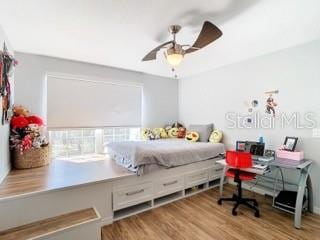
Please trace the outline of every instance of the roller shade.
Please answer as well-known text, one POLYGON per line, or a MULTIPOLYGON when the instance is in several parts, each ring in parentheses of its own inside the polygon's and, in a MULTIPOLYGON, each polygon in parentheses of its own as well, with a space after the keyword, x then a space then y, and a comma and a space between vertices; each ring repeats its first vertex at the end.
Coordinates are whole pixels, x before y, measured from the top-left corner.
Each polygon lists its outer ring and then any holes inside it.
POLYGON ((49 128, 67 128, 90 127, 125 126, 141 126, 142 85, 137 84, 122 82, 101 81, 56 75, 47 75, 47 119, 49 128))

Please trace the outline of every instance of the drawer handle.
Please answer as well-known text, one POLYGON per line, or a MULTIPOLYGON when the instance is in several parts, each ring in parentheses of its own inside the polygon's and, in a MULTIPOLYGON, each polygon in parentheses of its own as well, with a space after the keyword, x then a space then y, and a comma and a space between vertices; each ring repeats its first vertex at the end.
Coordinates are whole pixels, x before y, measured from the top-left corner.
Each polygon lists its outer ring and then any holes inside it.
POLYGON ((172 185, 178 183, 178 180, 176 180, 171 182, 165 183, 164 182, 163 186, 167 186, 172 185))
POLYGON ((224 169, 222 168, 218 169, 215 169, 216 172, 221 171, 224 169))
POLYGON ((126 195, 129 196, 137 194, 144 192, 144 189, 140 189, 140 190, 133 191, 131 192, 127 192, 126 195))

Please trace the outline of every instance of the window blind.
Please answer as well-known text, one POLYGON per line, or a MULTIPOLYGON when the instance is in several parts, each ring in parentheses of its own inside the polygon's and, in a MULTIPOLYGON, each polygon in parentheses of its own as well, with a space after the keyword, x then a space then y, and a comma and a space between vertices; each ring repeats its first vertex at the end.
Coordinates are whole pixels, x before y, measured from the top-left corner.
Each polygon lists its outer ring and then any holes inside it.
POLYGON ((91 127, 124 126, 141 126, 141 121, 142 89, 142 85, 131 83, 103 81, 93 81, 86 79, 54 75, 47 75, 47 119, 49 128, 68 128, 91 127))

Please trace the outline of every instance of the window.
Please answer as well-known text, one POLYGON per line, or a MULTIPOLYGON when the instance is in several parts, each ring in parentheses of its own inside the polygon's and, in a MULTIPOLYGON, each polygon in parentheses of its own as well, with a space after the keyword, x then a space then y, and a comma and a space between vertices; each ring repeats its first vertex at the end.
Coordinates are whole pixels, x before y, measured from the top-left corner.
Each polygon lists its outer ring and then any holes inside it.
POLYGON ((140 128, 125 128, 120 127, 116 128, 109 128, 103 129, 103 143, 106 144, 110 142, 128 141, 132 141, 137 140, 140 138, 140 128))
POLYGON ((49 138, 52 149, 53 156, 55 157, 79 159, 83 156, 91 155, 91 159, 95 155, 106 153, 105 144, 110 142, 121 141, 135 140, 139 139, 142 114, 142 102, 143 86, 141 83, 127 82, 117 79, 100 79, 93 77, 74 76, 70 75, 55 73, 48 73, 46 77, 47 85, 47 119, 49 130, 49 138))
POLYGON ((125 127, 107 127, 109 128, 97 129, 90 129, 90 128, 54 130, 49 131, 49 138, 52 150, 53 157, 58 157, 67 158, 81 156, 85 155, 102 154, 107 152, 107 149, 104 148, 105 144, 110 142, 123 141, 132 141, 140 139, 140 128, 134 127, 135 128, 125 127))

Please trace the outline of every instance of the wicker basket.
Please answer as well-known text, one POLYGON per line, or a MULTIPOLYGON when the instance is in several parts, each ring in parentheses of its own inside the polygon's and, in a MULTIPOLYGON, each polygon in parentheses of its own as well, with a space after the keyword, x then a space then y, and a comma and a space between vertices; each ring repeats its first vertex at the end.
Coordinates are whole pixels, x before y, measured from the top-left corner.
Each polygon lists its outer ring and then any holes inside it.
POLYGON ((36 168, 44 166, 49 164, 51 159, 50 158, 50 149, 49 145, 37 149, 33 149, 25 150, 22 155, 19 150, 15 150, 14 153, 13 164, 16 169, 25 169, 36 168))

